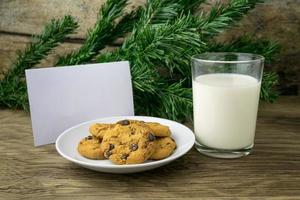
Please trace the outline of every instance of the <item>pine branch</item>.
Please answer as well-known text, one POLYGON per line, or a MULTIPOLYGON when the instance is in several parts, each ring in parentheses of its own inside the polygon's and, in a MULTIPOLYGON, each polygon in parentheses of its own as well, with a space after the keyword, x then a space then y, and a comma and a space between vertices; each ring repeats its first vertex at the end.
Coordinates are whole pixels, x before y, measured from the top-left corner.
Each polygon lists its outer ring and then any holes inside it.
MULTIPOLYGON (((175 2, 171 0, 147 0, 146 6, 144 8, 141 13, 140 19, 137 23, 137 29, 141 29, 146 26, 150 24, 157 24, 164 23, 171 19, 175 19, 173 18, 178 15, 177 10, 178 4, 175 2)), ((133 30, 133 36, 135 32, 133 30)))
POLYGON ((175 19, 182 14, 188 14, 191 12, 202 3, 206 0, 148 0, 146 8, 144 11, 142 21, 144 26, 151 23, 152 24, 163 24, 171 20, 175 19))
POLYGON ((0 84, 0 107, 4 107, 16 109, 19 108, 28 111, 29 107, 27 94, 27 90, 25 82, 20 80, 18 76, 9 79, 5 79, 8 81, 1 81, 0 84))
POLYGON ((154 69, 158 67, 165 67, 169 69, 171 74, 174 69, 176 69, 184 75, 188 75, 190 71, 189 66, 190 58, 193 54, 201 52, 205 50, 206 46, 201 40, 196 28, 198 26, 191 15, 184 15, 173 21, 171 21, 163 25, 156 25, 154 26, 150 24, 142 28, 135 30, 135 34, 131 35, 124 43, 122 47, 117 51, 109 55, 110 59, 105 55, 101 55, 97 60, 98 62, 111 61, 114 59, 129 60, 133 62, 138 59, 142 60, 144 63, 148 63, 148 66, 154 69))
POLYGON ((88 31, 87 38, 83 45, 81 46, 79 50, 60 58, 56 64, 57 65, 70 65, 81 64, 89 61, 102 49, 110 42, 118 36, 120 36, 118 32, 114 31, 115 25, 114 20, 121 16, 125 7, 127 4, 127 0, 107 0, 105 4, 100 8, 98 19, 94 27, 88 31), (112 35, 116 33, 118 35, 112 35))
POLYGON ((155 114, 156 110, 153 110, 155 115, 158 116, 162 116, 166 118, 174 120, 185 119, 191 119, 192 115, 193 102, 192 99, 192 89, 183 87, 183 79, 182 81, 169 85, 163 90, 161 95, 159 95, 159 99, 161 103, 158 106, 158 112, 156 113, 155 114))
POLYGON ((278 92, 273 88, 278 84, 278 76, 276 73, 272 72, 265 72, 263 75, 262 82, 261 86, 260 99, 264 101, 275 102, 278 96, 278 92))
POLYGON ((182 82, 178 82, 170 85, 166 83, 160 85, 160 91, 157 90, 158 94, 140 93, 134 95, 135 99, 135 110, 137 114, 144 115, 156 116, 170 119, 174 120, 187 119, 191 118, 192 114, 192 93, 191 88, 187 88, 183 87, 182 82))
MULTIPOLYGON (((175 19, 161 25, 157 24, 154 26, 151 24, 146 25, 142 28, 138 26, 134 31, 134 32, 124 43, 121 49, 115 53, 121 54, 122 59, 127 60, 131 58, 133 62, 137 59, 142 59, 144 63, 148 63, 149 66, 155 69, 160 68, 165 68, 169 70, 169 82, 172 83, 176 82, 182 78, 186 79, 186 83, 190 81, 190 58, 194 55, 206 51, 206 44, 202 42, 201 38, 197 30, 199 26, 199 21, 195 20, 193 16, 188 14, 179 16, 175 19), (125 53, 130 51, 130 54, 125 53)), ((100 62, 102 58, 98 59, 100 62)))
POLYGON ((11 108, 21 108, 27 111, 28 107, 28 102, 26 90, 26 85, 24 79, 25 69, 31 68, 38 63, 43 59, 50 53, 52 49, 59 45, 68 35, 73 33, 78 26, 77 22, 70 16, 65 16, 64 18, 57 20, 52 20, 51 23, 47 24, 42 34, 35 36, 30 43, 23 52, 19 52, 13 67, 6 72, 4 78, 0 82, 0 106, 11 108))
MULTIPOLYGON (((196 24, 192 24, 193 17, 190 15, 180 17, 174 21, 161 25, 154 25, 149 24, 143 28, 136 31, 136 34, 130 36, 125 42, 121 49, 113 53, 106 55, 101 55, 97 60, 98 62, 111 61, 116 59, 119 60, 128 60, 132 63, 139 62, 156 71, 158 67, 166 67, 172 71, 175 68, 183 74, 188 74, 190 70, 189 68, 190 57, 195 53, 203 50, 205 44, 202 43, 196 28, 196 24)), ((132 69, 135 66, 134 63, 132 69)))
MULTIPOLYGON (((151 55, 151 52, 156 51, 158 46, 164 47, 162 46, 165 45, 165 54, 169 50, 171 50, 172 57, 185 55, 193 45, 196 45, 195 49, 202 44, 197 33, 195 32, 196 28, 191 26, 189 27, 186 25, 192 22, 192 18, 189 14, 188 17, 182 16, 180 19, 180 13, 188 13, 192 10, 200 5, 204 0, 153 0, 149 0, 147 3, 145 8, 139 9, 137 13, 135 13, 135 20, 140 19, 136 22, 138 25, 134 27, 132 35, 126 39, 121 49, 113 54, 108 53, 100 56, 97 60, 98 62, 109 61, 113 59, 128 59, 128 55, 122 56, 115 54, 124 54, 124 52, 134 50, 138 47, 141 49, 145 49, 143 53, 145 60, 150 61, 147 57, 149 52, 149 57, 155 57, 155 55, 151 55), (186 36, 182 37, 181 45, 189 48, 180 48, 179 48, 177 44, 172 43, 172 41, 180 41, 181 34, 186 36), (179 29, 176 27, 182 26, 185 22, 186 26, 179 29), (188 33, 191 29, 195 33, 188 33), (172 21, 179 17, 176 22, 172 21), (146 43, 140 47, 139 45, 143 43, 146 43), (175 51, 179 49, 181 50, 181 52, 175 51), (159 38, 156 42, 153 40, 159 38), (165 25, 166 29, 163 29, 165 25), (185 29, 182 33, 181 31, 185 29)), ((166 63, 171 64, 170 56, 166 59, 166 63)), ((180 64, 183 59, 178 59, 180 64)), ((184 60, 186 64, 190 62, 185 60, 184 60)), ((152 63, 155 68, 156 63, 152 63)), ((162 58, 158 54, 158 58, 162 58)), ((171 69, 175 67, 170 66, 171 69)), ((162 50, 161 53, 164 53, 162 50)))
POLYGON ((111 42, 120 37, 124 37, 127 33, 131 32, 136 23, 139 19, 141 15, 141 13, 143 9, 140 5, 137 9, 132 11, 124 16, 120 21, 113 29, 111 34, 113 37, 109 44, 107 45, 111 44, 111 42))
POLYGON ((5 79, 9 79, 11 77, 17 77, 17 76, 21 77, 25 74, 25 69, 33 68, 32 67, 37 64, 43 59, 50 53, 52 49, 59 45, 68 35, 74 33, 74 32, 78 26, 77 22, 76 22, 72 16, 65 16, 64 18, 56 20, 53 19, 50 23, 45 26, 44 30, 41 35, 34 36, 30 44, 26 48, 23 52, 18 52, 18 57, 17 55, 16 61, 13 65, 13 67, 9 70, 5 76, 5 79))
MULTIPOLYGON (((197 24, 193 24, 193 18, 191 15, 182 16, 175 20, 163 25, 154 25, 149 24, 138 31, 127 39, 135 43, 128 42, 115 52, 113 53, 101 55, 97 61, 100 62, 118 60, 129 60, 131 64, 131 69, 135 98, 135 102, 137 113, 144 113, 154 115, 164 115, 174 119, 180 119, 184 115, 188 117, 191 109, 186 108, 191 104, 191 98, 187 98, 187 89, 182 88, 182 82, 169 85, 169 83, 162 79, 158 71, 158 66, 172 69, 173 65, 175 67, 184 65, 185 69, 189 69, 190 56, 194 53, 202 49, 203 46, 196 28, 197 24), (145 98, 150 100, 145 104, 145 98), (152 112, 152 106, 157 108, 152 112)), ((183 74, 188 73, 184 70, 183 74)), ((183 69, 178 67, 178 70, 183 69)))
MULTIPOLYGON (((178 17, 181 12, 187 14, 196 8, 202 3, 206 0, 180 0, 182 1, 174 0, 165 0, 163 1, 149 1, 152 7, 152 13, 149 17, 149 13, 148 14, 149 18, 145 17, 142 20, 141 17, 143 15, 147 15, 144 13, 151 9, 146 9, 140 6, 135 10, 131 11, 130 13, 125 15, 115 27, 113 30, 112 35, 115 37, 112 40, 122 37, 127 33, 131 32, 136 24, 140 21, 148 21, 151 25, 158 24, 162 24, 174 19, 178 17)), ((146 7, 149 7, 148 3, 146 7)), ((145 24, 147 23, 142 23, 145 24)))
MULTIPOLYGON (((131 11, 128 15, 127 13, 114 28, 111 35, 115 37, 110 40, 113 41, 119 37, 123 37, 127 33, 132 32, 133 28, 141 21, 146 21, 153 25, 166 23, 171 20, 173 20, 178 17, 181 12, 186 14, 190 12, 206 0, 180 0, 182 1, 174 0, 165 0, 163 1, 148 1, 152 3, 147 4, 146 9, 140 6, 135 10, 131 11), (152 14, 148 14, 149 18, 145 17, 146 13, 152 10, 152 14), (141 19, 141 17, 143 14, 145 18, 141 19), (152 8, 150 9, 150 4, 152 8)), ((142 23, 145 25, 147 22, 142 23)))
POLYGON ((227 4, 218 3, 212 7, 212 8, 208 14, 204 14, 202 13, 198 18, 200 24, 199 29, 200 33, 204 36, 202 37, 206 39, 216 35, 220 33, 227 28, 228 28, 235 24, 245 15, 258 4, 262 2, 262 0, 229 0, 231 1, 227 4))
MULTIPOLYGON (((177 19, 173 22, 164 24, 163 26, 152 26, 150 25, 139 31, 137 33, 134 37, 134 43, 127 46, 125 45, 122 49, 127 51, 129 50, 139 52, 138 56, 143 55, 143 59, 149 63, 152 63, 154 68, 156 64, 169 66, 170 70, 174 67, 178 67, 180 65, 176 65, 175 66, 173 62, 181 64, 183 60, 187 65, 186 60, 190 58, 189 55, 183 54, 192 49, 194 53, 203 48, 205 44, 202 43, 200 38, 193 24, 191 23, 193 18, 189 15, 183 16, 177 19), (172 62, 171 64, 170 60, 174 61, 172 62)), ((177 70, 181 70, 179 67, 177 70)))
POLYGON ((193 14, 198 8, 199 10, 199 7, 201 4, 206 2, 208 0, 184 0, 180 1, 183 2, 180 4, 183 4, 183 14, 188 14, 192 13, 193 14))

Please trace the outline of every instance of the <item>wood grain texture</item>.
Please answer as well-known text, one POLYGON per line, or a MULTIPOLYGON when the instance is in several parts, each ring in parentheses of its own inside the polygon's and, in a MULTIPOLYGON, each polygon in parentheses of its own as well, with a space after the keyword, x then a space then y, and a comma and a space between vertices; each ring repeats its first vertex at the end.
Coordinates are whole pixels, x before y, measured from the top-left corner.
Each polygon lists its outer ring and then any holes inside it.
POLYGON ((55 149, 54 145, 48 145, 37 148, 33 147, 32 133, 29 115, 22 111, 0 110, 0 159, 0 199, 134 199, 246 199, 300 199, 300 97, 281 97, 278 103, 272 104, 261 103, 260 107, 254 151, 252 155, 239 159, 228 160, 211 158, 200 155, 193 149, 186 155, 170 164, 155 170, 135 174, 119 175, 99 173, 85 169, 71 163, 59 156, 55 149))
MULTIPOLYGON (((5 70, 12 65, 12 64, 15 60, 16 59, 17 51, 23 51, 25 48, 27 43, 29 42, 30 38, 25 36, 14 36, 0 33, 0 45, 1 49, 0 58, 0 72, 5 70)), ((38 67, 44 67, 51 66, 55 63, 56 59, 59 55, 64 55, 79 48, 82 44, 72 43, 63 43, 63 44, 54 49, 51 53, 46 59, 42 60, 40 64, 38 64, 38 67)))
MULTIPOLYGON (((3 75, 1 73, 5 71, 10 67, 11 67, 15 60, 18 51, 23 51, 30 40, 30 37, 24 36, 17 36, 6 34, 1 34, 0 32, 0 79, 1 79, 3 75)), ((41 62, 35 67, 47 67, 54 66, 55 62, 56 62, 58 57, 64 55, 65 55, 80 48, 81 44, 82 43, 76 43, 66 42, 62 44, 61 44, 52 51, 45 59, 41 60, 41 62)), ((114 50, 117 47, 109 46, 100 51, 105 52, 114 50)))
MULTIPOLYGON (((77 34, 72 36, 76 38, 85 38, 86 33, 87 29, 91 28, 96 21, 99 10, 106 0, 36 0, 0 0, 0 31, 3 31, 11 33, 36 34, 41 32, 45 24, 49 22, 53 18, 60 18, 68 14, 74 16, 79 22, 80 27, 77 34)), ((127 11, 131 10, 145 2, 144 0, 130 0, 127 7, 127 11)))
MULTIPOLYGON (((63 55, 79 48, 84 40, 87 30, 92 27, 96 21, 98 12, 98 11, 106 0, 54 0, 50 1, 46 0, 0 0, 0 73, 10 67, 16 57, 16 52, 24 50, 27 44, 29 43, 31 35, 41 33, 46 23, 47 23, 53 18, 60 18, 67 14, 75 16, 78 21, 80 26, 76 34, 71 35, 71 42, 67 41, 62 45, 55 49, 50 56, 37 65, 39 67, 52 66, 58 56, 63 55)), ((129 4, 127 7, 127 12, 144 3, 144 0, 136 0, 134 2, 129 0, 129 4)), ((108 47, 104 51, 114 48, 112 47, 108 47)))

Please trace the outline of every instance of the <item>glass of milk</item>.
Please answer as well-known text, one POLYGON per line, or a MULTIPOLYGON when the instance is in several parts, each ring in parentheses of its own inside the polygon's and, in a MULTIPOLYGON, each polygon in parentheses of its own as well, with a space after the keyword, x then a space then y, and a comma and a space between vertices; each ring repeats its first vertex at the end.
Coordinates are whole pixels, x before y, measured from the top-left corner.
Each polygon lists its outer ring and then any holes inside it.
POLYGON ((250 153, 254 145, 254 141, 258 106, 264 62, 264 58, 259 55, 244 53, 206 53, 192 56, 192 74, 193 96, 194 122, 194 131, 196 138, 195 148, 201 153, 209 156, 221 158, 235 158, 247 155, 250 153))

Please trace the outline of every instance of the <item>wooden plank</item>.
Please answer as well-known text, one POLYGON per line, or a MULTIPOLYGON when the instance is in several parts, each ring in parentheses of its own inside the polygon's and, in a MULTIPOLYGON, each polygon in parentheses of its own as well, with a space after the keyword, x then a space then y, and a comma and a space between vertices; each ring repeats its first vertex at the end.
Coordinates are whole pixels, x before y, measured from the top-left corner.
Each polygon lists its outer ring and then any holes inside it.
POLYGON ((119 175, 99 173, 82 168, 65 160, 57 154, 54 145, 48 145, 37 148, 33 147, 32 133, 29 115, 22 111, 0 110, 0 133, 1 137, 0 144, 0 199, 116 199, 231 199, 276 199, 300 199, 300 143, 300 97, 281 97, 277 103, 273 104, 262 103, 260 107, 254 151, 252 155, 239 159, 227 160, 210 158, 201 155, 193 149, 186 155, 168 165, 152 171, 135 174, 119 175))
MULTIPOLYGON (((40 33, 47 22, 53 18, 59 18, 65 15, 70 14, 78 19, 80 27, 79 27, 77 36, 74 35, 71 37, 84 38, 87 30, 94 25, 97 18, 98 11, 106 0, 37 0, 0 0, 0 31, 3 31, 12 33, 35 34, 40 33)), ((143 4, 144 0, 134 0, 134 4, 130 4, 127 10, 132 10, 137 6, 143 4)), ((129 2, 133 2, 132 0, 129 2)))
MULTIPOLYGON (((25 45, 29 42, 30 38, 25 36, 15 36, 3 34, 0 34, 0 72, 5 70, 11 66, 11 65, 14 61, 16 57, 16 53, 18 50, 22 51, 27 46, 25 45)), ((64 43, 58 47, 52 52, 50 56, 43 60, 42 61, 38 66, 40 67, 53 66, 54 63, 56 59, 59 55, 63 55, 74 50, 75 50, 80 47, 80 44, 72 43, 64 43)))

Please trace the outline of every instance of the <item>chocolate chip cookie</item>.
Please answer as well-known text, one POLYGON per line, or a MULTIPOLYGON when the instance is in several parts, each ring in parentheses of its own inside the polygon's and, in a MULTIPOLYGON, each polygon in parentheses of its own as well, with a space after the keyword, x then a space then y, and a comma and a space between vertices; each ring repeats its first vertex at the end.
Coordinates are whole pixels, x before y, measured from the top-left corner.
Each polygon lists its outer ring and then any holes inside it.
POLYGON ((155 142, 156 138, 149 128, 145 126, 141 126, 136 123, 130 123, 127 119, 127 121, 123 120, 123 121, 116 123, 115 127, 106 132, 104 136, 101 144, 101 148, 104 153, 104 156, 116 164, 135 164, 142 163, 148 159, 153 153, 155 149, 155 142))
MULTIPOLYGON (((103 123, 98 123, 92 124, 89 128, 89 132, 94 136, 98 138, 102 139, 105 133, 109 130, 110 130, 116 126, 116 124, 127 125, 131 122, 128 120, 123 120, 113 124, 103 123)), ((135 122, 133 123, 141 124, 142 122, 143 121, 134 120, 135 122)), ((132 123, 134 122, 132 121, 131 121, 132 123)))
POLYGON ((171 135, 171 131, 170 131, 169 127, 156 122, 146 122, 146 125, 149 126, 149 127, 155 135, 155 136, 160 137, 169 137, 171 135))
POLYGON ((156 122, 146 122, 138 120, 123 120, 116 123, 134 124, 137 124, 141 126, 146 126, 151 129, 152 133, 157 137, 169 137, 171 135, 171 131, 170 131, 169 127, 156 122))
POLYGON ((101 140, 100 140, 97 138, 92 136, 88 136, 81 140, 79 144, 78 145, 77 149, 80 154, 85 157, 91 159, 100 160, 105 159, 103 153, 103 152, 101 149, 101 140))
POLYGON ((120 121, 119 121, 115 124, 97 123, 91 125, 89 129, 89 131, 92 135, 101 139, 102 139, 105 133, 109 130, 115 127, 116 124, 120 124, 126 125, 133 124, 137 124, 141 126, 146 126, 151 129, 152 133, 157 137, 167 137, 171 135, 171 131, 170 131, 169 127, 156 122, 147 122, 136 120, 122 120, 120 121))
POLYGON ((98 123, 94 123, 96 124, 92 124, 89 128, 89 132, 94 136, 100 139, 102 139, 104 135, 108 130, 112 129, 115 125, 115 124, 98 123))
POLYGON ((174 140, 170 137, 164 137, 160 138, 157 138, 156 142, 155 140, 156 146, 154 153, 151 155, 150 159, 154 160, 158 160, 163 159, 171 155, 176 148, 176 144, 174 140))

